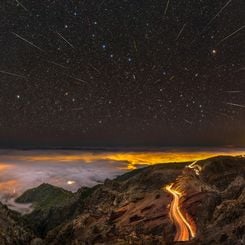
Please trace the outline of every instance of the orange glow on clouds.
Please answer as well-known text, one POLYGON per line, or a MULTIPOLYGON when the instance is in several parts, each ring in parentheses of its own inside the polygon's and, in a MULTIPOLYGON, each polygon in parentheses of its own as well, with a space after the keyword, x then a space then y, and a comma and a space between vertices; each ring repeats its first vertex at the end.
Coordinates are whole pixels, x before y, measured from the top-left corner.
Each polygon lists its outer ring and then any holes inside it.
POLYGON ((6 170, 8 170, 14 166, 8 165, 10 164, 2 163, 0 161, 0 172, 2 172, 6 170))
POLYGON ((11 179, 13 180, 3 181, 5 182, 0 182, 0 192, 3 193, 13 193, 18 186, 18 181, 16 180, 11 179))
POLYGON ((137 165, 152 165, 160 163, 185 162, 203 159, 219 155, 230 155, 232 156, 245 154, 245 151, 233 150, 221 150, 219 151, 174 151, 152 152, 101 152, 97 153, 89 152, 78 152, 74 151, 73 153, 65 154, 65 151, 60 154, 58 152, 50 154, 38 154, 32 155, 18 156, 18 160, 29 162, 42 162, 65 163, 72 163, 81 161, 84 163, 91 163, 91 164, 95 161, 103 161, 128 162, 128 169, 133 169, 137 167, 137 165))
POLYGON ((0 195, 6 193, 10 194, 23 192, 25 190, 37 186, 42 183, 50 183, 70 190, 75 191, 81 186, 92 186, 102 182, 107 178, 114 178, 119 175, 124 173, 129 170, 144 166, 162 163, 181 162, 190 162, 219 155, 245 155, 245 149, 231 149, 210 150, 210 151, 201 149, 189 150, 178 149, 174 150, 135 152, 113 152, 71 151, 67 150, 41 151, 13 151, 0 155, 0 195))

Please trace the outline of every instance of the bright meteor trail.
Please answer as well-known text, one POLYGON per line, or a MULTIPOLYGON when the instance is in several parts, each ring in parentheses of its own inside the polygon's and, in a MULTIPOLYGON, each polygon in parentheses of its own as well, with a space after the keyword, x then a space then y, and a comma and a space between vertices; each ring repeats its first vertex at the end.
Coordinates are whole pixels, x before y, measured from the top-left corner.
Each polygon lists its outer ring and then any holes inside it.
POLYGON ((89 145, 99 147, 106 145, 114 147, 125 146, 160 146, 179 145, 183 146, 202 145, 214 146, 225 145, 245 145, 245 138, 236 135, 245 135, 245 97, 243 44, 242 39, 245 33, 243 4, 244 0, 188 1, 156 0, 152 1, 117 1, 107 0, 75 1, 2 0, 0 6, 1 25, 0 44, 0 142, 4 146, 8 144, 7 139, 12 139, 14 145, 22 142, 29 145, 46 145, 85 146, 89 145))
POLYGON ((229 35, 224 38, 220 41, 219 41, 217 45, 218 45, 228 39, 236 34, 245 28, 245 25, 241 27, 229 35))
POLYGON ((209 25, 219 16, 222 12, 232 1, 233 0, 229 0, 217 13, 207 24, 203 29, 201 32, 201 33, 205 32, 209 25))
POLYGON ((33 43, 29 41, 21 36, 14 32, 11 33, 16 36, 18 38, 22 40, 30 45, 35 48, 43 52, 45 52, 45 51, 33 43))
POLYGON ((177 36, 175 41, 177 41, 180 37, 186 25, 186 23, 185 23, 179 32, 177 36))
POLYGON ((66 42, 70 47, 74 49, 74 46, 62 35, 58 32, 56 32, 58 36, 66 42))
POLYGON ((170 0, 168 0, 166 4, 165 11, 164 10, 164 15, 166 15, 169 5, 170 0))
POLYGON ((29 11, 28 10, 22 3, 17 0, 16 0, 17 4, 19 4, 25 11, 29 11))
POLYGON ((245 105, 244 105, 233 103, 228 102, 225 104, 229 105, 242 108, 245 108, 245 105))
POLYGON ((26 79, 26 77, 22 75, 18 74, 5 71, 2 71, 1 69, 0 73, 12 76, 20 78, 22 78, 26 79))
POLYGON ((88 84, 90 84, 86 81, 72 76, 68 76, 71 78, 77 81, 88 84))

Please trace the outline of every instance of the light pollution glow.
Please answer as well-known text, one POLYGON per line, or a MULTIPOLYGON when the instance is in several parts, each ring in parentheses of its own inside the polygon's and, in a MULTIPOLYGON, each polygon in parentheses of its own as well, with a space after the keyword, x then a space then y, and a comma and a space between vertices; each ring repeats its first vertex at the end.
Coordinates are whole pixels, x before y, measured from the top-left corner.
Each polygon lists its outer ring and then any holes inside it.
MULTIPOLYGON (((152 152, 88 152, 76 152, 78 151, 70 152, 62 151, 60 154, 59 151, 53 152, 50 155, 48 151, 46 154, 41 154, 29 155, 19 155, 17 159, 21 161, 32 162, 52 162, 67 163, 76 162, 91 163, 102 160, 119 162, 121 161, 128 162, 127 169, 131 170, 137 168, 137 165, 152 165, 161 163, 182 162, 186 162, 199 160, 219 155, 228 155, 232 156, 245 154, 245 150, 220 149, 222 150, 208 151, 174 151, 152 152)), ((9 156, 9 159, 14 158, 15 160, 16 155, 12 156, 9 156)), ((0 172, 1 170, 1 162, 0 164, 0 172)), ((4 167, 8 166, 5 163, 4 167)))
POLYGON ((176 149, 169 149, 161 151, 148 151, 128 152, 86 151, 61 150, 35 151, 0 151, 0 196, 7 193, 14 193, 18 194, 29 188, 34 187, 43 183, 48 183, 62 187, 75 192, 80 186, 92 186, 103 181, 107 178, 113 178, 130 170, 144 166, 161 163, 182 162, 186 162, 198 160, 220 155, 241 155, 245 154, 245 149, 234 149, 230 148, 226 149, 205 150, 201 149, 188 150, 176 149))

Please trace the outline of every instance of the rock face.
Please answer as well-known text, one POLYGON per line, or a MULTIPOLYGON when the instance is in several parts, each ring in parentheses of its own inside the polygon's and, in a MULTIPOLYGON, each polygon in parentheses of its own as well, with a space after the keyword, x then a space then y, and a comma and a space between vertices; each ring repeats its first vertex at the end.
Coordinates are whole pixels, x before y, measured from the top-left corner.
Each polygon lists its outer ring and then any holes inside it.
POLYGON ((20 221, 19 216, 17 213, 11 211, 5 206, 0 203, 0 244, 3 245, 8 245, 19 244, 21 245, 30 244, 34 237, 32 232, 29 230, 25 229, 21 223, 18 221, 20 221))
POLYGON ((185 189, 188 185, 187 195, 183 200, 183 205, 189 214, 194 218, 198 228, 197 238, 193 240, 193 244, 244 244, 245 238, 245 158, 239 157, 218 157, 202 161, 197 163, 202 169, 199 176, 194 175, 186 170, 180 179, 180 183, 182 182, 185 189))
MULTIPOLYGON (((21 236, 15 238, 20 240, 19 244, 26 239, 32 240, 32 244, 62 244, 66 245, 85 244, 143 244, 172 244, 176 231, 169 215, 169 205, 173 197, 161 188, 169 183, 173 183, 185 194, 181 198, 181 207, 190 220, 197 225, 197 233, 195 238, 186 244, 243 244, 245 224, 245 157, 216 157, 197 162, 195 167, 189 167, 190 163, 172 164, 160 164, 136 170, 123 175, 113 180, 106 180, 103 184, 90 188, 83 187, 76 193, 71 193, 59 188, 45 184, 39 187, 28 191, 21 196, 18 201, 34 203, 34 211, 30 214, 22 216, 22 221, 34 231, 36 239, 17 224, 21 236)), ((11 235, 7 233, 1 236, 8 240, 11 235)), ((8 221, 10 226, 16 221, 8 221)), ((3 215, 0 211, 0 220, 3 215)))

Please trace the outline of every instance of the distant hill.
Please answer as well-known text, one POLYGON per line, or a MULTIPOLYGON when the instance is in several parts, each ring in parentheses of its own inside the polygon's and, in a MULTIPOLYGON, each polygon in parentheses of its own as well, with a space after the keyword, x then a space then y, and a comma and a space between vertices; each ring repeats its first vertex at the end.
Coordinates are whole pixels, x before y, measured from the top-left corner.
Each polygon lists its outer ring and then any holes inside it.
POLYGON ((33 203, 33 205, 35 209, 47 209, 53 207, 63 206, 73 195, 73 193, 62 188, 56 187, 49 184, 44 183, 37 187, 32 189, 30 189, 25 192, 19 197, 16 200, 17 203, 33 203))
POLYGON ((76 195, 71 192, 59 187, 53 186, 49 184, 44 183, 37 187, 26 191, 19 197, 15 201, 18 203, 32 203, 33 205, 34 211, 29 214, 23 216, 23 222, 39 236, 43 236, 49 230, 53 228, 61 223, 71 216, 74 210, 71 207, 76 199, 76 195))

